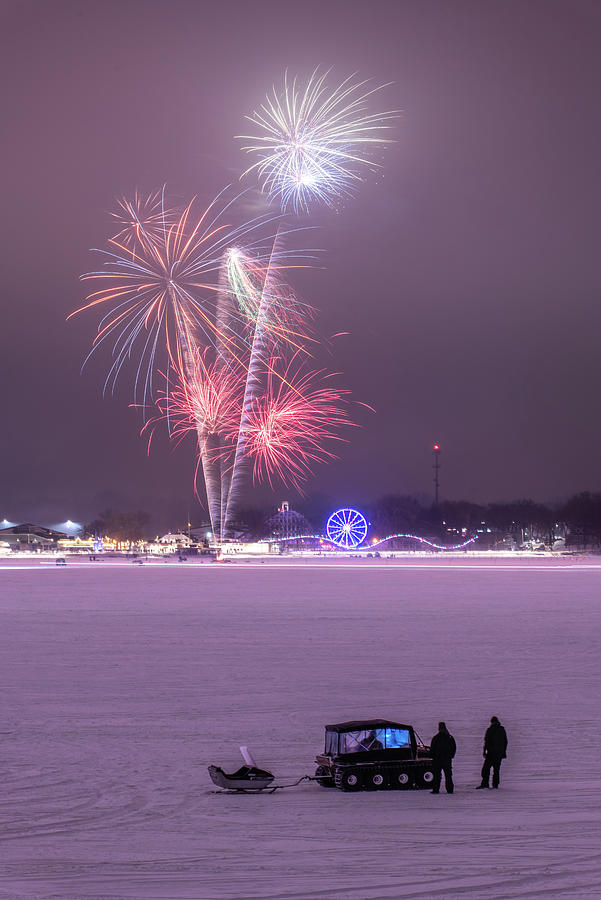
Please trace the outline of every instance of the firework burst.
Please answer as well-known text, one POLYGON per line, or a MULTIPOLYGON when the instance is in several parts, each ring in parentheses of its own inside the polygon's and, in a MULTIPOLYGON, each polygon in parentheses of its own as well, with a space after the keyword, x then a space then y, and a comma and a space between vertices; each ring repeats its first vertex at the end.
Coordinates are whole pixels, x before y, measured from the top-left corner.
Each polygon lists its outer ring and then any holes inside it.
POLYGON ((161 415, 151 421, 168 420, 172 438, 178 443, 190 433, 204 436, 217 435, 226 441, 236 435, 239 422, 244 381, 238 366, 228 368, 216 361, 207 363, 207 350, 198 353, 193 366, 185 376, 178 372, 174 372, 174 385, 169 393, 162 393, 156 403, 161 415))
POLYGON ((219 345, 227 348, 236 359, 244 349, 244 338, 232 322, 220 326, 215 315, 220 287, 216 282, 228 247, 241 245, 258 260, 273 258, 274 233, 269 227, 278 217, 262 215, 240 225, 232 225, 225 219, 238 195, 228 200, 227 188, 204 210, 197 212, 194 199, 180 213, 166 208, 164 191, 145 198, 137 194, 132 201, 121 200, 117 217, 123 228, 109 243, 110 251, 97 251, 105 257, 103 269, 82 275, 82 280, 95 282, 99 287, 87 297, 87 303, 71 315, 96 307, 107 310, 100 322, 91 353, 106 342, 113 342, 113 360, 104 385, 113 389, 124 364, 137 354, 138 363, 135 382, 134 399, 143 384, 142 406, 153 393, 153 375, 161 364, 181 372, 192 363, 198 347, 219 345))
POLYGON ((369 89, 368 81, 354 81, 352 75, 332 90, 326 84, 329 71, 320 75, 316 69, 304 86, 295 78, 290 82, 285 73, 283 90, 279 92, 274 88, 260 109, 246 118, 259 130, 253 135, 238 136, 248 142, 242 149, 257 156, 259 160, 249 167, 244 174, 256 171, 264 191, 284 209, 306 212, 313 203, 321 203, 331 206, 352 195, 358 182, 362 181, 365 173, 380 168, 373 155, 391 141, 383 137, 390 121, 399 115, 393 111, 373 114, 368 112, 369 99, 385 85, 369 89))
POLYGON ((329 440, 343 440, 335 430, 341 426, 352 425, 345 408, 347 392, 329 385, 323 371, 304 371, 294 360, 278 375, 279 360, 272 360, 267 373, 265 392, 253 399, 245 427, 245 455, 252 461, 254 481, 267 481, 273 488, 275 480, 300 491, 302 482, 311 474, 313 464, 333 458, 334 454, 323 446, 329 440))
POLYGON ((164 210, 164 195, 159 191, 146 195, 136 190, 131 198, 125 196, 117 199, 117 210, 109 214, 118 224, 120 229, 113 239, 118 246, 126 246, 134 253, 137 248, 150 240, 160 240, 161 232, 166 225, 174 224, 177 220, 176 215, 171 215, 164 210))

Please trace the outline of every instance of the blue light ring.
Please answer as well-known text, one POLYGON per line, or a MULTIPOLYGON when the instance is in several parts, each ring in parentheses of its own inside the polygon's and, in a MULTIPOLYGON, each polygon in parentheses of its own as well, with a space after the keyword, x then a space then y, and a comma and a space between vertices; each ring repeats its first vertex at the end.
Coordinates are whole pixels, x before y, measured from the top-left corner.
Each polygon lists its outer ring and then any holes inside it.
POLYGON ((354 549, 363 543, 367 534, 368 526, 364 516, 357 510, 350 508, 342 508, 332 513, 327 522, 326 531, 329 540, 335 544, 346 549, 354 549))

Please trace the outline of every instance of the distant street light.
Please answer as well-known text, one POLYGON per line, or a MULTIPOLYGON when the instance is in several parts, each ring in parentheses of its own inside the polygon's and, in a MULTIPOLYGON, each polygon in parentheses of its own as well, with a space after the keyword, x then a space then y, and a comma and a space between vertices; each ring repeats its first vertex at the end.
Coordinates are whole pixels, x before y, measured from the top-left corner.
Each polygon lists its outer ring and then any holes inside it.
POLYGON ((66 521, 58 525, 56 530, 61 530, 70 534, 76 534, 82 530, 82 526, 80 523, 67 519, 66 521))

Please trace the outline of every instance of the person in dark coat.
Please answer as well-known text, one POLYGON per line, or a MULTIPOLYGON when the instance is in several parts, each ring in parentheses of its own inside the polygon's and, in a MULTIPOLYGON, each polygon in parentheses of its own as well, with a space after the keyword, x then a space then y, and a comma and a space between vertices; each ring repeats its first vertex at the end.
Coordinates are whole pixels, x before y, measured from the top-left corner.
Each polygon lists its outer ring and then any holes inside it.
POLYGON ((508 743, 506 731, 496 716, 492 716, 490 725, 487 729, 485 734, 483 752, 484 758, 484 762, 481 773, 482 781, 477 789, 485 789, 489 787, 490 770, 493 770, 492 788, 498 789, 500 780, 500 769, 502 760, 506 757, 507 745, 508 743))
POLYGON ((442 772, 444 772, 445 778, 445 786, 447 793, 452 794, 454 789, 452 774, 452 761, 456 752, 456 744, 455 740, 448 730, 444 722, 439 722, 439 730, 433 737, 431 741, 431 754, 433 762, 434 776, 433 788, 431 793, 438 794, 440 790, 442 772))

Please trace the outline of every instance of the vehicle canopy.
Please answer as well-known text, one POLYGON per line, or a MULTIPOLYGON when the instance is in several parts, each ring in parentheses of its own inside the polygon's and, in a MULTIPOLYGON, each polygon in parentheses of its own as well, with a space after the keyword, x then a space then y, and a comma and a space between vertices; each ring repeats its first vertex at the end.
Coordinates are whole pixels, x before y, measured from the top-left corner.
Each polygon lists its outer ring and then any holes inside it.
POLYGON ((382 719, 352 721, 326 726, 325 754, 332 757, 360 754, 368 754, 372 755, 387 751, 386 755, 392 755, 402 757, 409 755, 414 756, 416 751, 416 740, 413 728, 411 726, 382 719))

